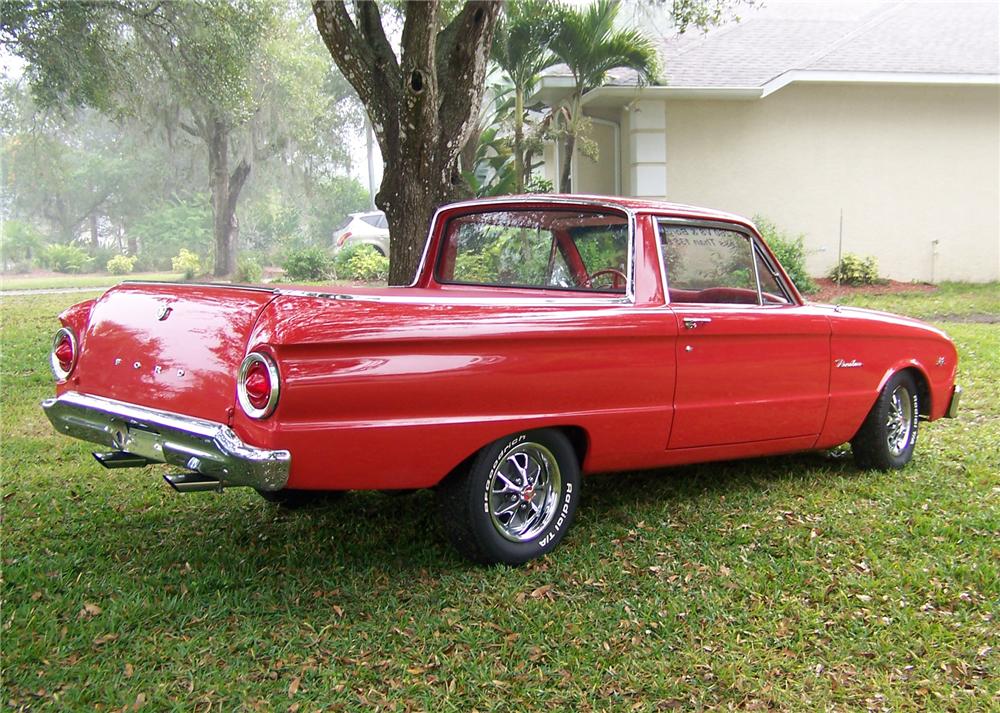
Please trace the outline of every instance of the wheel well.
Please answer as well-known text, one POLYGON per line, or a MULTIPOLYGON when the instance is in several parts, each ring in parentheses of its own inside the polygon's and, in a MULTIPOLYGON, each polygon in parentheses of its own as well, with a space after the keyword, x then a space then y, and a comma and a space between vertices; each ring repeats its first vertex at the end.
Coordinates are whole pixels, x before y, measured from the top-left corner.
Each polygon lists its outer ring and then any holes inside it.
POLYGON ((564 433, 569 440, 577 457, 579 465, 582 469, 588 449, 589 441, 587 433, 583 428, 576 426, 562 426, 555 429, 564 433))
MULTIPOLYGON (((589 442, 588 435, 583 428, 576 426, 550 426, 545 428, 562 432, 568 438, 578 460, 578 464, 582 468, 587 453, 589 442)), ((472 453, 452 469, 439 483, 443 482, 470 468, 479 451, 491 444, 487 443, 472 453)))
POLYGON ((903 371, 910 373, 916 384, 918 393, 919 414, 924 417, 929 417, 931 413, 931 394, 929 384, 927 379, 923 372, 919 369, 914 367, 909 367, 903 371))

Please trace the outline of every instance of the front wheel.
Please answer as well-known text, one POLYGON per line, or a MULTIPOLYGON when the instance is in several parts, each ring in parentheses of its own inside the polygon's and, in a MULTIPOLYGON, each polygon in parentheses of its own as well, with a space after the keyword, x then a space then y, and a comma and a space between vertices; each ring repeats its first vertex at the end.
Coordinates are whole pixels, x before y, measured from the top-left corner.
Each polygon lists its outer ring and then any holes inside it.
POLYGON ((851 444, 855 460, 858 466, 864 469, 886 470, 903 468, 912 458, 917 438, 919 419, 919 399, 917 387, 913 376, 906 372, 899 372, 889 379, 851 444))
POLYGON ((572 523, 580 493, 580 470, 576 455, 568 439, 559 431, 546 429, 522 433, 496 441, 480 451, 467 471, 455 474, 439 486, 437 492, 442 525, 456 548, 468 558, 483 563, 521 564, 551 552, 561 540, 572 523))

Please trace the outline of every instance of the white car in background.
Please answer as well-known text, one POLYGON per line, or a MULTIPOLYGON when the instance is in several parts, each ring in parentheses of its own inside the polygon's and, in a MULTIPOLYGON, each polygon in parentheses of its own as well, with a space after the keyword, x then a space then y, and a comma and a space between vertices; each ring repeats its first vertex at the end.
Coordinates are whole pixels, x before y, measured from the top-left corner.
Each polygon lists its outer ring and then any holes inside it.
POLYGON ((383 256, 389 256, 389 233, 387 220, 385 214, 380 211, 351 213, 344 224, 334 231, 333 240, 333 250, 335 254, 341 250, 353 245, 370 245, 383 256))

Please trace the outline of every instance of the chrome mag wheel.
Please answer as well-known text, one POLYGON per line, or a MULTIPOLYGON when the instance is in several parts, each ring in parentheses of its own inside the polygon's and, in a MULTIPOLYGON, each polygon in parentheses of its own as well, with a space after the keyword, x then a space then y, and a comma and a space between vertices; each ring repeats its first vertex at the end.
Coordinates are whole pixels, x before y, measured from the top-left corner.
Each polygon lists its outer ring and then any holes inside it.
POLYGON ((533 540, 548 527, 557 512, 562 488, 562 476, 557 459, 548 448, 536 442, 525 442, 520 444, 496 462, 489 475, 488 496, 488 506, 492 523, 497 532, 506 539, 513 542, 525 542, 533 540))
POLYGON ((903 453, 909 445, 915 424, 916 416, 912 395, 905 385, 900 384, 892 391, 889 404, 886 426, 887 447, 892 456, 897 457, 903 453))

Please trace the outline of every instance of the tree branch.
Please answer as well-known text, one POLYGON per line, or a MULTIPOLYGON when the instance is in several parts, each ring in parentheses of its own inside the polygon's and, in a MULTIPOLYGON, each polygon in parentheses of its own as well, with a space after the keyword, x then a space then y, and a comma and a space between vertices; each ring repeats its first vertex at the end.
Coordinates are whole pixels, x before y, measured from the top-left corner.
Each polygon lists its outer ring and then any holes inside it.
POLYGON ((200 132, 196 129, 183 121, 179 121, 178 126, 184 131, 190 135, 197 138, 204 138, 200 132))
POLYGON ((439 120, 442 136, 447 137, 450 160, 462 149, 478 118, 494 29, 502 3, 498 0, 471 0, 437 37, 437 72, 441 88, 441 99, 439 109, 439 120))

